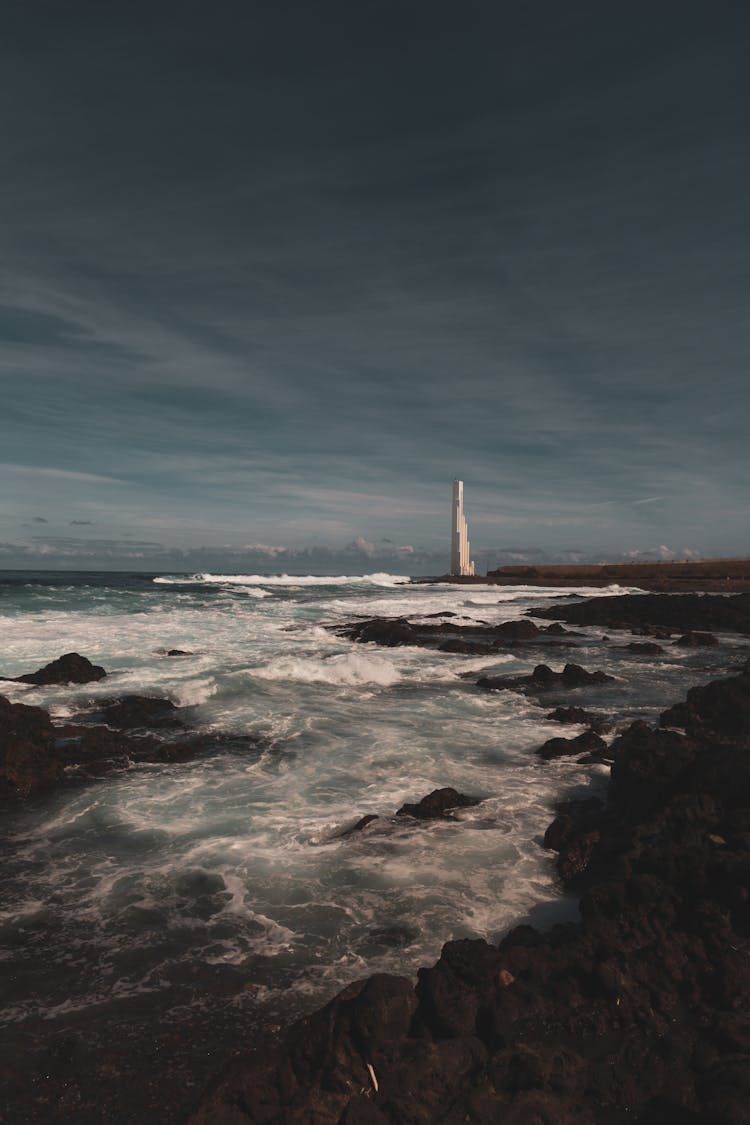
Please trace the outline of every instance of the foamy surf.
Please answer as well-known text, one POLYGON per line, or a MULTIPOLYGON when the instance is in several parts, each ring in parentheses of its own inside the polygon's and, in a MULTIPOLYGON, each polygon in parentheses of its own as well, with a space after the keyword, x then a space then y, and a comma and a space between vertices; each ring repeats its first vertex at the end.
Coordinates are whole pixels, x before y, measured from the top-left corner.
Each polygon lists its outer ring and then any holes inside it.
MULTIPOLYGON (((556 798, 590 781, 592 769, 566 760, 542 766, 533 751, 560 729, 546 722, 537 702, 511 692, 483 693, 471 682, 484 672, 521 674, 541 661, 539 651, 462 655, 409 646, 387 649, 342 640, 335 627, 359 617, 386 616, 497 624, 570 594, 605 597, 620 590, 410 584, 403 575, 234 575, 203 573, 194 575, 49 577, 4 587, 0 675, 17 676, 74 649, 109 669, 107 678, 96 684, 39 688, 7 683, 2 692, 67 717, 103 698, 133 693, 166 697, 189 709, 188 721, 200 730, 263 738, 261 753, 232 749, 192 762, 129 767, 85 786, 59 789, 6 819, 13 844, 5 858, 5 968, 46 981, 50 964, 60 964, 59 980, 5 1010, 9 1020, 58 1011, 63 990, 70 1010, 187 980, 200 963, 254 981, 261 961, 266 967, 257 988, 237 1001, 227 978, 197 975, 196 1004, 282 1004, 285 1013, 322 1000, 353 978, 378 970, 408 974, 436 958, 444 941, 458 936, 494 938, 533 909, 558 902, 554 866, 538 842, 556 798), (394 816, 400 805, 447 785, 484 799, 451 823, 418 825, 394 816), (381 818, 374 828, 342 839, 337 832, 369 813, 381 818), (389 945, 383 932, 402 935, 389 945)), ((627 663, 628 674, 601 688, 586 705, 630 719, 651 717, 683 695, 686 671, 716 657, 700 650, 668 650, 654 662, 638 663, 589 628, 576 638, 575 662, 614 673, 627 663)), ((552 648, 546 660, 558 670, 573 654, 552 648)))
POLYGON ((188 577, 182 576, 159 576, 152 579, 155 584, 168 585, 193 585, 197 584, 248 587, 265 586, 298 587, 315 586, 360 586, 364 585, 391 586, 410 584, 411 580, 408 576, 377 572, 372 574, 336 576, 326 575, 253 574, 249 575, 200 573, 188 577))

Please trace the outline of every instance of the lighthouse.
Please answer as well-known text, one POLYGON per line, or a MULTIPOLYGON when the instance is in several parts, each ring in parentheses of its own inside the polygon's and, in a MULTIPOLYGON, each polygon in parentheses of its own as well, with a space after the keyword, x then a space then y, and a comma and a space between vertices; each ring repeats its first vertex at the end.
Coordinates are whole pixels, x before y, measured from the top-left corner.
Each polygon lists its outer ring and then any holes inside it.
POLYGON ((474 564, 470 559, 470 546, 467 535, 467 526, 463 508, 463 481, 454 479, 452 494, 451 554, 450 574, 454 576, 474 576, 474 564))

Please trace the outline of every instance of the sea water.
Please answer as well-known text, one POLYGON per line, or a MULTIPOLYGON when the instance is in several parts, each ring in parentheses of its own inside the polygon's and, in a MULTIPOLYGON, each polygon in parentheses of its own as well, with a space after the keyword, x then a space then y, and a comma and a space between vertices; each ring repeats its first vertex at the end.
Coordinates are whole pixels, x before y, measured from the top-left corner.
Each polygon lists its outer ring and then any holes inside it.
MULTIPOLYGON (((165 696, 184 708, 189 724, 198 731, 252 735, 248 748, 181 763, 130 766, 96 780, 77 780, 5 811, 0 941, 8 981, 2 1020, 49 1019, 131 996, 174 994, 184 1004, 262 1008, 286 1019, 326 999, 351 980, 379 970, 409 974, 436 959, 444 942, 463 936, 495 940, 519 921, 550 922, 576 912, 555 881, 553 857, 540 843, 556 800, 605 783, 606 769, 565 759, 542 763, 533 751, 550 736, 580 732, 547 722, 540 703, 511 692, 486 693, 473 683, 481 673, 520 674, 544 659, 558 669, 567 659, 613 674, 613 684, 559 695, 553 702, 579 703, 616 716, 619 722, 652 717, 726 664, 726 648, 696 651, 670 647, 663 656, 635 657, 602 639, 602 629, 584 628, 575 648, 466 657, 416 647, 382 648, 341 639, 329 628, 361 617, 407 615, 412 621, 449 610, 458 624, 518 619, 531 606, 554 605, 572 593, 552 588, 409 584, 407 576, 164 575, 8 573, 0 575, 1 674, 12 677, 74 650, 108 669, 106 680, 83 686, 1 686, 12 700, 42 705, 62 719, 94 705, 98 699, 134 693, 165 696), (449 820, 423 823, 393 816, 400 805, 445 785, 482 799, 449 820), (380 817, 360 833, 340 835, 366 813, 380 817), (169 658, 171 647, 191 654, 169 658)), ((621 589, 575 591, 578 596, 607 596, 621 589)))

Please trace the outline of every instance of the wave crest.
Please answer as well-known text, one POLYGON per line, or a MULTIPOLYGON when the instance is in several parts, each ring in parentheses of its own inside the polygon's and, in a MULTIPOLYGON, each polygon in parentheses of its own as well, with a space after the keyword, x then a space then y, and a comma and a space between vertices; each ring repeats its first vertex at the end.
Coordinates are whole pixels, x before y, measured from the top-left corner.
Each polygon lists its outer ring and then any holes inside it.
POLYGON ((394 665, 381 657, 351 653, 321 658, 283 657, 273 661, 265 667, 253 670, 253 675, 266 680, 293 680, 309 683, 323 683, 346 686, 373 685, 385 687, 391 686, 400 680, 400 673, 394 665))
POLYGON ((152 579, 155 584, 176 585, 213 584, 245 587, 264 586, 283 586, 287 587, 310 586, 329 586, 369 584, 379 586, 393 586, 411 583, 410 577, 405 575, 395 575, 384 572, 380 572, 364 575, 293 575, 285 574, 265 575, 215 574, 207 572, 186 576, 159 576, 152 579))

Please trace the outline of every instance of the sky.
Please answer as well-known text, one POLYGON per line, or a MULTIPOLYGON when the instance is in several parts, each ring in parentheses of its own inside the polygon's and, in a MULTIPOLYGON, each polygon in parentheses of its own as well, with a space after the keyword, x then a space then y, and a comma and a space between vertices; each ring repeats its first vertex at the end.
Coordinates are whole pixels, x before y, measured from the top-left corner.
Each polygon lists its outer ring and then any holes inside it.
POLYGON ((750 329, 750 7, 726 0, 461 0, 236 0, 127 0, 4 0, 0 46, 0 567, 443 572, 447 568, 451 480, 463 478, 469 531, 480 568, 506 560, 750 555, 747 477, 750 329))

